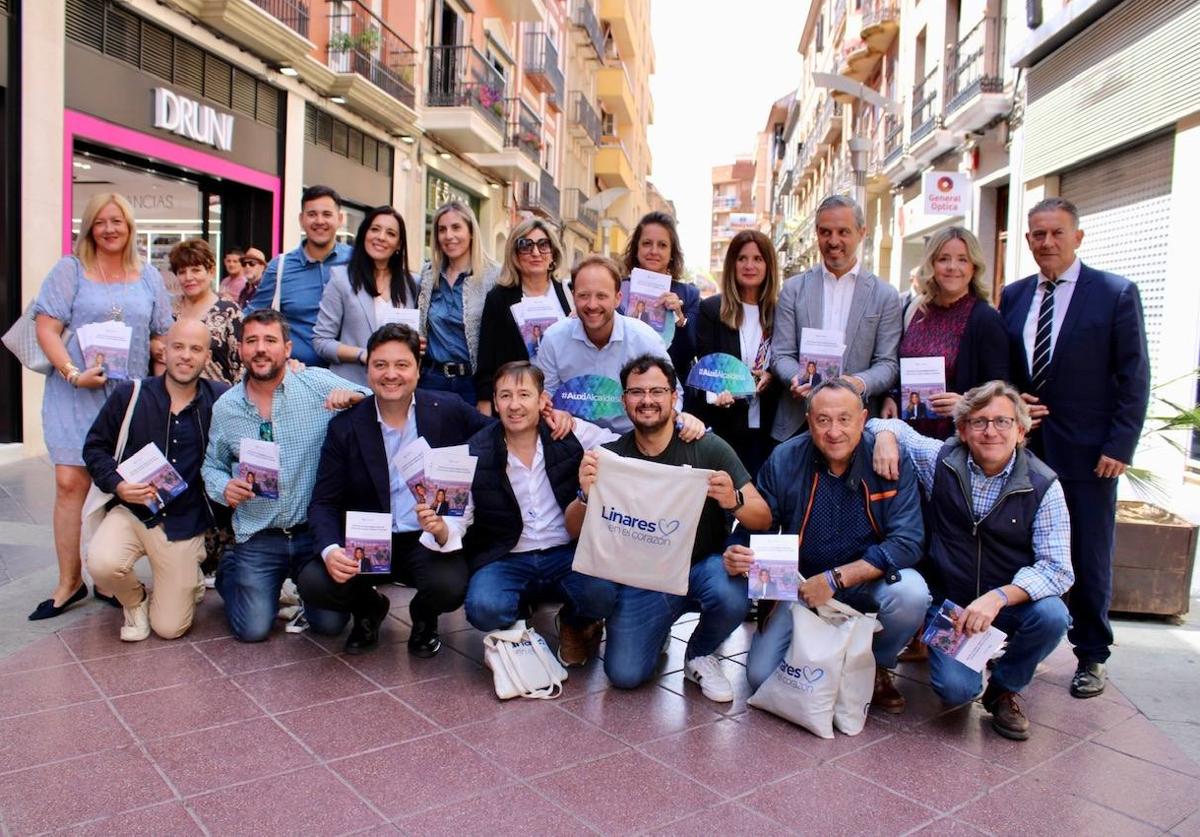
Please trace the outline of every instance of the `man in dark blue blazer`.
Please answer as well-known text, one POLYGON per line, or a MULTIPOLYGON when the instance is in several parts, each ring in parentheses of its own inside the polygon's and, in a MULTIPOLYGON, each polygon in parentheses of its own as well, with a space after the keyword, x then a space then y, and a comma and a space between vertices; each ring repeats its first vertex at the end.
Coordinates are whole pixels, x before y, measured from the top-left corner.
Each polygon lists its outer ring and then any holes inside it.
POLYGON ((1111 601, 1117 482, 1132 460, 1148 407, 1150 374, 1143 314, 1137 287, 1124 277, 1087 267, 1075 255, 1083 237, 1075 205, 1062 198, 1046 198, 1029 211, 1027 240, 1040 272, 1004 288, 1000 308, 1010 343, 1013 381, 1029 404, 1035 427, 1028 441, 1033 451, 1057 472, 1066 497, 1071 520, 1072 561, 1076 578, 1068 600, 1073 623, 1067 635, 1079 660, 1070 693, 1077 698, 1095 697, 1105 689, 1105 664, 1113 638, 1107 612, 1111 601))
POLYGON ((305 604, 354 615, 354 625, 345 644, 346 653, 360 654, 377 644, 380 628, 390 606, 389 599, 374 589, 376 585, 397 580, 418 589, 409 606, 412 626, 407 650, 416 657, 432 657, 441 647, 436 624, 439 614, 455 610, 463 603, 470 571, 463 552, 441 553, 423 530, 419 514, 434 514, 428 505, 418 504, 395 465, 396 454, 422 436, 432 448, 462 444, 491 421, 452 393, 416 389, 419 373, 419 335, 404 325, 391 324, 381 327, 367 340, 367 379, 373 395, 331 420, 324 443, 308 514, 317 553, 298 572, 298 586, 305 604), (361 575, 359 563, 344 549, 346 511, 392 513, 392 573, 361 575))

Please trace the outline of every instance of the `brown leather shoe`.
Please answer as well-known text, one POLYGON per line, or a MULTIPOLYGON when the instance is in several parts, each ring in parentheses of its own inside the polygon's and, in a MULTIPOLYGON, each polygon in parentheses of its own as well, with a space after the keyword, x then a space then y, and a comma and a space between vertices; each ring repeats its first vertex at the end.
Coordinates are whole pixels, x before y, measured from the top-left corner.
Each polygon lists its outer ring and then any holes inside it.
POLYGON ((928 647, 920 638, 920 632, 913 637, 903 651, 899 654, 898 659, 901 662, 920 662, 927 661, 929 657, 929 652, 928 647))
POLYGON ((560 619, 558 623, 559 639, 558 658, 564 667, 581 666, 598 653, 604 622, 598 621, 582 628, 575 627, 560 619))
POLYGON ((1003 737, 1013 740, 1024 741, 1030 737, 1029 721, 1019 705, 1017 693, 1004 690, 989 683, 982 697, 983 707, 992 714, 991 724, 994 730, 1003 737))
POLYGON ((871 705, 879 710, 892 714, 900 714, 904 712, 906 704, 906 699, 895 686, 891 672, 883 667, 877 666, 873 693, 871 705))

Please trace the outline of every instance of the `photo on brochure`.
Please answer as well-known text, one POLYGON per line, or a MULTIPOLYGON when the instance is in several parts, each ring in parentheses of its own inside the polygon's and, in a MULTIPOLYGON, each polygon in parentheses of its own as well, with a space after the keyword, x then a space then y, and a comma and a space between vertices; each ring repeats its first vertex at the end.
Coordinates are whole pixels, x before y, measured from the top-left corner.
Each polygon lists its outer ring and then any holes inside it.
POLYGON ((946 391, 945 372, 945 361, 943 357, 928 357, 900 358, 900 387, 901 393, 900 416, 903 420, 910 421, 937 417, 930 400, 932 396, 946 391))
POLYGON ((826 381, 839 377, 842 373, 842 361, 845 348, 842 331, 802 328, 798 359, 800 371, 796 377, 799 385, 808 385, 814 387, 826 381))
POLYGON ((798 588, 803 579, 799 571, 799 536, 794 534, 786 535, 751 535, 749 545, 754 555, 748 573, 748 599, 759 600, 798 601, 798 588))
POLYGON ((145 504, 153 515, 187 489, 187 483, 166 458, 156 444, 151 442, 117 466, 117 471, 123 478, 131 483, 151 484, 155 489, 156 499, 145 504))
POLYGON ((471 495, 471 488, 478 458, 465 453, 462 445, 449 448, 431 449, 426 456, 424 486, 428 505, 440 516, 463 517, 471 495))
POLYGON ((971 635, 955 631, 954 624, 964 608, 946 599, 931 619, 922 636, 922 641, 933 649, 978 672, 982 672, 988 660, 994 658, 1005 646, 1007 634, 994 627, 990 627, 985 631, 971 635))
POLYGON ((102 368, 110 380, 125 380, 129 378, 128 368, 132 331, 130 327, 121 322, 109 321, 110 322, 88 324, 79 329, 78 338, 85 369, 102 368))
POLYGON ((351 512, 346 513, 345 553, 358 562, 360 574, 389 574, 391 570, 391 540, 392 518, 390 513, 351 512))
POLYGON ((257 497, 272 499, 279 499, 279 447, 278 443, 243 438, 240 443, 239 460, 236 473, 238 477, 249 484, 251 492, 257 497))
POLYGON ((661 300, 664 294, 670 293, 671 276, 657 273, 635 267, 631 272, 629 283, 629 295, 625 302, 625 315, 649 325, 657 332, 662 333, 665 327, 667 316, 667 311, 661 300))

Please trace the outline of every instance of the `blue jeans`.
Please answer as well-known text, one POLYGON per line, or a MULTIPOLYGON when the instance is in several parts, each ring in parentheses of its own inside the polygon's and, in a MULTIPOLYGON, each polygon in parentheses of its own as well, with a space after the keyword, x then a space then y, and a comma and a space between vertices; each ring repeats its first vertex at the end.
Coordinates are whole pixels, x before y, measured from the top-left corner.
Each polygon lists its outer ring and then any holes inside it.
MULTIPOLYGON (((1066 633, 1070 620, 1067 607, 1060 597, 1048 597, 1034 602, 1028 602, 1002 609, 993 622, 994 626, 1008 635, 1006 651, 995 662, 990 675, 990 682, 1004 691, 1019 692, 1030 683, 1040 662, 1056 648, 1066 633)), ((982 691, 982 673, 976 672, 930 646, 930 682, 934 690, 945 704, 956 706, 972 701, 982 691)), ((927 616, 932 619, 938 609, 932 605, 927 616)))
POLYGON ((473 407, 477 404, 476 391, 473 377, 469 375, 461 376, 447 376, 432 368, 423 368, 420 373, 418 388, 426 390, 435 390, 455 393, 473 407))
MULTIPOLYGON (((278 612, 280 592, 284 581, 293 574, 298 563, 310 557, 313 551, 313 537, 307 530, 288 535, 276 529, 256 533, 243 543, 238 543, 223 557, 218 566, 215 585, 224 602, 227 619, 235 638, 244 642, 257 642, 267 639, 278 612)), ((349 618, 347 614, 307 607, 304 614, 314 629, 322 633, 337 634, 344 628, 349 618)))
MULTIPOLYGON (((883 629, 874 635, 873 651, 877 665, 887 668, 895 667, 898 655, 923 622, 930 603, 930 595, 924 578, 915 569, 901 569, 899 581, 891 585, 880 579, 840 591, 835 598, 861 612, 875 612, 883 629)), ((747 675, 750 686, 755 690, 766 680, 784 658, 791 643, 793 622, 789 607, 776 607, 762 632, 753 638, 747 661, 747 675)))
POLYGON ((521 604, 548 600, 565 602, 561 615, 564 622, 579 627, 607 618, 615 605, 618 587, 616 583, 571 571, 575 545, 568 544, 541 550, 510 554, 483 567, 472 575, 466 595, 465 610, 468 621, 478 630, 491 631, 506 628, 521 618, 521 604))
POLYGON ((674 622, 685 612, 699 611, 701 615, 688 643, 685 659, 710 655, 744 621, 749 605, 746 577, 731 576, 726 572, 721 555, 717 554, 704 559, 691 566, 687 596, 680 596, 620 585, 615 608, 607 623, 607 642, 604 660, 606 676, 617 688, 635 688, 648 680, 657 666, 661 648, 674 622))

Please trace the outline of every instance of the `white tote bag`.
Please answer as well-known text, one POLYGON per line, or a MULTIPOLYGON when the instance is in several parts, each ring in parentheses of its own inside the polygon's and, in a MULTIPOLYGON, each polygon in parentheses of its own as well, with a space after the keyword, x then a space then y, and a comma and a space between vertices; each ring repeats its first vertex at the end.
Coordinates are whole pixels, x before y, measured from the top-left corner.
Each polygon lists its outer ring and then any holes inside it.
POLYGON ((875 619, 834 600, 814 611, 800 603, 790 603, 793 630, 791 644, 780 665, 749 699, 748 704, 780 716, 807 729, 822 738, 832 739, 835 719, 839 722, 838 729, 849 734, 857 734, 863 727, 873 688, 874 664, 872 658, 868 669, 862 669, 861 642, 866 637, 866 652, 870 656, 870 638, 874 631, 875 619), (857 643, 853 670, 847 670, 846 660, 852 642, 857 643), (871 678, 865 688, 865 697, 860 704, 864 674, 871 678))
MULTIPOLYGON (((882 628, 875 614, 863 614, 835 599, 829 602, 841 617, 850 621, 850 635, 847 642, 842 672, 834 714, 834 724, 838 731, 850 736, 859 734, 864 728, 873 694, 876 665, 872 646, 874 634, 882 628)), ((830 614, 829 618, 837 618, 830 614)))
POLYGON ((589 492, 587 509, 573 563, 574 571, 635 587, 677 595, 687 595, 692 550, 712 470, 667 465, 619 456, 600 448, 596 480, 589 492))
POLYGON ((507 629, 491 632, 484 637, 484 663, 493 672, 496 695, 503 701, 516 697, 552 699, 561 695, 563 682, 567 679, 568 673, 551 652, 543 637, 533 629, 519 623, 507 629))
MULTIPOLYGON (((82 511, 81 544, 81 551, 86 561, 89 543, 106 515, 106 506, 114 495, 104 492, 92 483, 86 496, 82 511)), ((141 380, 134 378, 133 383, 133 390, 121 424, 114 453, 115 460, 119 463, 122 459, 126 444, 131 420, 140 394, 141 380)))

